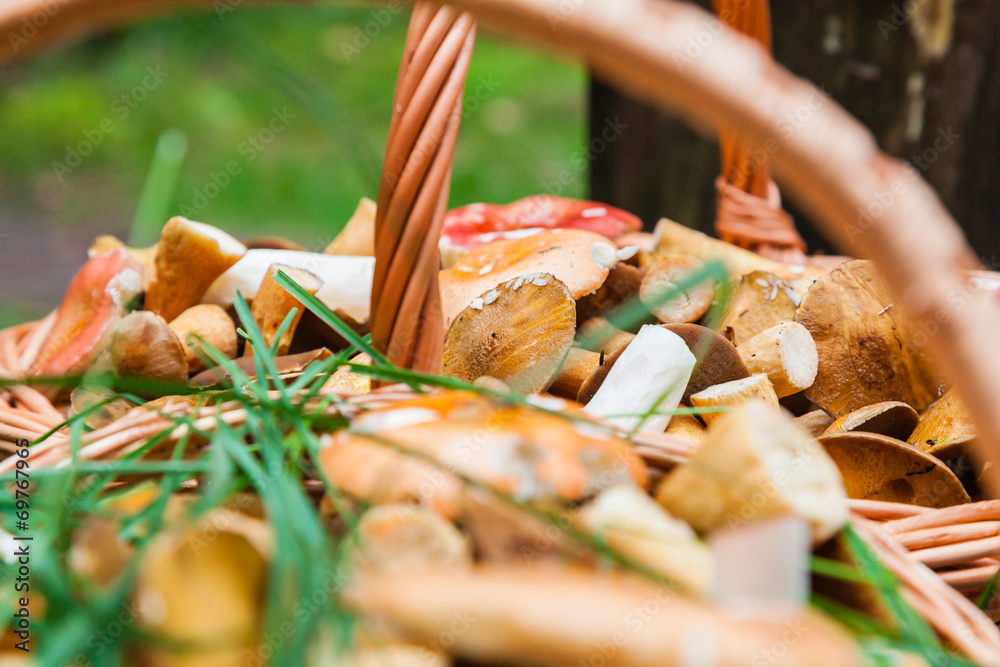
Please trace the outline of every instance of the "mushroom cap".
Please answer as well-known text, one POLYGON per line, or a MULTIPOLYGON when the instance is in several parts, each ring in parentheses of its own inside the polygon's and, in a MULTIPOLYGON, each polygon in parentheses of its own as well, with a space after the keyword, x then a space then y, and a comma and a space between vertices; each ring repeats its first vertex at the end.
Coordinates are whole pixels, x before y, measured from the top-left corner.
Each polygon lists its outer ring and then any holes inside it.
POLYGON ((676 293, 678 284, 703 267, 703 262, 693 256, 679 253, 671 253, 661 257, 659 261, 648 269, 642 279, 639 291, 639 296, 644 305, 661 321, 666 323, 681 322, 695 322, 708 311, 715 297, 715 284, 710 281, 701 282, 681 292, 676 293), (667 294, 676 294, 666 300, 667 294))
POLYGON ((754 336, 780 323, 790 321, 795 317, 796 308, 800 302, 800 297, 790 286, 774 274, 763 271, 754 271, 743 276, 733 290, 717 329, 724 334, 736 345, 741 345, 754 336))
POLYGON ((513 391, 525 394, 542 391, 551 384, 573 344, 576 321, 576 306, 566 286, 550 274, 526 274, 498 285, 477 298, 455 318, 446 335, 442 365, 443 374, 471 382, 483 376, 490 376, 506 383, 513 391))
POLYGON ((735 346, 721 334, 706 327, 694 324, 665 324, 661 326, 682 338, 698 362, 689 381, 682 400, 688 404, 691 395, 715 385, 746 378, 751 375, 735 346))
POLYGON ((477 247, 457 261, 453 267, 440 273, 440 283, 444 325, 450 326, 455 317, 476 298, 499 284, 528 273, 550 273, 566 285, 572 297, 577 299, 598 289, 607 278, 609 267, 597 263, 591 257, 592 248, 606 246, 614 258, 616 249, 608 239, 596 233, 570 229, 544 231, 524 238, 496 241, 477 247))
POLYGON ((810 331, 816 344, 819 360, 815 382, 805 391, 805 396, 838 418, 865 406, 885 401, 901 401, 919 411, 927 407, 942 394, 942 380, 935 371, 925 349, 917 342, 926 338, 903 313, 894 301, 871 261, 853 260, 842 264, 817 280, 805 294, 794 318, 810 331))
POLYGON ((903 441, 907 439, 916 427, 919 418, 917 412, 910 406, 905 403, 894 401, 885 401, 860 408, 836 420, 824 431, 823 435, 831 435, 842 432, 861 431, 880 434, 903 441))
POLYGON ((822 436, 819 440, 841 471, 845 489, 850 498, 888 501, 937 508, 969 502, 969 497, 955 474, 940 460, 904 442, 880 434, 860 432, 847 432, 822 436))
POLYGON ((162 317, 150 311, 135 311, 122 319, 115 328, 109 344, 109 351, 112 366, 117 376, 185 383, 188 378, 188 367, 185 349, 180 340, 162 317))
POLYGON ((963 452, 964 446, 977 436, 976 428, 964 405, 954 390, 950 390, 921 416, 918 423, 907 439, 909 443, 943 460, 954 458, 963 452))
POLYGON ((320 452, 320 462, 333 482, 350 495, 375 504, 418 501, 451 518, 461 513, 463 482, 449 470, 510 494, 520 501, 579 501, 614 483, 626 481, 646 487, 648 471, 626 441, 608 434, 603 428, 583 422, 587 416, 556 398, 567 418, 522 405, 494 403, 473 392, 452 391, 414 398, 364 413, 355 420, 351 430, 324 437, 326 446, 320 452), (437 465, 420 458, 433 458, 437 465))

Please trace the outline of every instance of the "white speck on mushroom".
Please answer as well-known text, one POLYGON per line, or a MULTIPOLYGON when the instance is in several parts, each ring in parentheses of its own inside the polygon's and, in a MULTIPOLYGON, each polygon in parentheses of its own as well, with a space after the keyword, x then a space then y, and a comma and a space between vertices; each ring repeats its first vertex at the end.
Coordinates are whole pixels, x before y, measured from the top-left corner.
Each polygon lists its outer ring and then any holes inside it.
POLYGON ((493 270, 494 264, 495 263, 491 262, 481 268, 477 273, 482 276, 488 274, 493 270))
POLYGON ((879 315, 883 314, 889 309, 893 306, 893 304, 889 304, 877 313, 877 315, 879 315))
POLYGON ((533 285, 541 287, 548 284, 548 278, 540 276, 531 281, 533 285))
POLYGON ((590 258, 596 265, 606 269, 610 269, 614 267, 617 262, 616 251, 615 247, 607 242, 595 242, 590 249, 590 258))
POLYGON ((630 245, 620 249, 616 252, 616 256, 618 260, 623 261, 627 260, 635 256, 639 249, 639 245, 630 245))
POLYGON ((587 209, 581 212, 581 217, 586 218, 590 218, 603 216, 608 214, 607 208, 602 207, 593 208, 587 209))
POLYGON ((484 299, 480 297, 473 300, 470 304, 471 308, 478 311, 483 309, 484 303, 484 299))
POLYGON ((770 283, 766 280, 762 278, 758 278, 754 280, 756 284, 762 287, 768 287, 770 283))
POLYGON ((483 299, 483 303, 486 305, 492 304, 500 296, 500 292, 496 289, 493 289, 484 295, 483 299))
POLYGON ((801 297, 795 290, 791 288, 786 286, 784 289, 786 295, 796 308, 801 304, 801 297))

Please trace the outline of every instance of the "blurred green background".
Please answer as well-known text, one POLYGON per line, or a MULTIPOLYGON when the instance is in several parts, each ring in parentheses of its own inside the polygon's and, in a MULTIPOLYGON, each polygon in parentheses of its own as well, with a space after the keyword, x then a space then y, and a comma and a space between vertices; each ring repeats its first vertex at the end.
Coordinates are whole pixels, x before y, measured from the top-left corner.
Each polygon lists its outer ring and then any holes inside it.
MULTIPOLYGON (((127 238, 158 137, 166 130, 176 128, 187 137, 188 149, 168 212, 215 224, 241 238, 264 234, 281 235, 320 250, 346 221, 361 196, 374 197, 409 12, 373 5, 308 5, 292 7, 253 7, 219 1, 215 11, 161 19, 59 48, 0 71, 0 269, 0 326, 42 315, 56 305, 94 236, 106 232, 127 238)), ((465 111, 455 159, 451 206, 480 201, 506 202, 544 189, 586 142, 586 75, 580 66, 480 33, 467 81, 465 111)), ((563 194, 582 197, 586 190, 586 172, 582 172, 563 194)))

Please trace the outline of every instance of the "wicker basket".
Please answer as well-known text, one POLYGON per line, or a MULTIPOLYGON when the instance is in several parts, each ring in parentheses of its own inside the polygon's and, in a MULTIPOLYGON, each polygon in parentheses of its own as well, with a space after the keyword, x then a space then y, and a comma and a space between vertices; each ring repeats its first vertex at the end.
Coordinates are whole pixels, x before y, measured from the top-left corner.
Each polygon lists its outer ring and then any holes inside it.
MULTIPOLYGON (((769 158, 784 186, 806 208, 846 253, 874 259, 906 312, 928 333, 939 363, 962 396, 980 431, 976 443, 983 458, 994 458, 1000 451, 1000 357, 991 346, 1000 327, 1000 305, 989 295, 968 290, 966 271, 982 268, 955 223, 926 183, 901 163, 880 152, 869 132, 815 87, 775 65, 752 41, 728 30, 718 30, 712 16, 688 4, 666 0, 454 0, 449 4, 474 14, 482 25, 571 53, 594 71, 637 97, 675 111, 699 128, 732 127, 751 141, 769 146, 769 158)), ((168 9, 211 6, 210 0, 63 0, 57 3, 22 0, 0 8, 0 31, 25 36, 27 40, 7 40, 0 48, 0 62, 13 60, 53 42, 168 9)), ((881 506, 855 505, 860 518, 901 520, 910 514, 881 506)), ((968 619, 974 613, 957 602, 955 608, 968 619)), ((873 532, 875 542, 889 538, 873 532)))

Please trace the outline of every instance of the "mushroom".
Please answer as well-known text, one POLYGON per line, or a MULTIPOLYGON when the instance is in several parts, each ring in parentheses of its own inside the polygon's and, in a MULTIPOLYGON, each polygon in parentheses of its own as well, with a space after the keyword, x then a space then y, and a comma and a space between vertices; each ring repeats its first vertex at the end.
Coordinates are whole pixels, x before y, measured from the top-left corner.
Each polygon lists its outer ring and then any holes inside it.
POLYGON ((102 351, 109 335, 126 312, 130 304, 141 292, 141 267, 125 250, 119 249, 92 256, 74 276, 57 311, 51 329, 29 368, 29 374, 50 376, 83 373, 102 351))
POLYGON ((781 664, 817 667, 859 667, 863 660, 853 638, 821 614, 807 611, 799 613, 763 605, 754 615, 726 613, 713 606, 681 596, 666 586, 635 577, 579 568, 512 565, 479 566, 466 571, 430 573, 421 577, 405 576, 371 578, 350 587, 344 596, 348 607, 388 626, 393 631, 419 643, 439 641, 445 635, 454 640, 448 650, 463 663, 556 666, 598 664, 596 651, 614 652, 609 664, 619 667, 647 667, 655 665, 703 665, 715 667, 745 667, 781 648, 781 664), (476 619, 460 626, 461 632, 455 631, 456 618, 476 619), (797 628, 795 641, 788 641, 789 628, 797 628))
POLYGON ((712 386, 749 377, 750 374, 737 349, 722 335, 706 327, 694 324, 663 324, 663 328, 681 337, 697 360, 696 366, 689 381, 682 400, 689 404, 691 394, 700 392, 712 386))
POLYGON ((547 390, 550 394, 578 402, 581 388, 594 373, 599 368, 603 365, 603 354, 577 347, 571 347, 555 378, 547 390))
POLYGON ((699 444, 704 441, 706 434, 706 429, 698 419, 694 415, 686 414, 677 414, 672 417, 665 434, 679 438, 694 443, 699 444))
MULTIPOLYGON (((371 392, 372 386, 371 376, 355 372, 349 366, 342 366, 336 370, 324 384, 322 389, 362 394, 371 392)), ((349 361, 352 364, 368 366, 372 366, 372 358, 366 353, 359 353, 349 361)))
POLYGON ((598 352, 609 352, 634 339, 635 334, 619 329, 606 319, 602 317, 594 317, 582 322, 578 328, 577 338, 583 348, 598 352))
POLYGON ((178 337, 162 317, 149 311, 136 311, 123 318, 115 328, 108 348, 111 366, 118 377, 137 378, 166 382, 187 383, 188 369, 185 350, 178 337))
POLYGON ((472 564, 472 556, 468 541, 454 525, 440 516, 428 510, 399 504, 390 504, 373 508, 365 512, 357 524, 358 550, 354 559, 358 570, 363 573, 399 574, 404 573, 419 574, 442 569, 465 568, 472 564))
POLYGON ((821 409, 815 409, 793 419, 797 425, 813 437, 818 437, 822 435, 831 424, 835 421, 833 417, 821 409))
POLYGON ((248 250, 261 249, 283 250, 294 251, 306 251, 305 247, 298 243, 279 236, 258 236, 247 240, 245 244, 248 250))
POLYGON ((956 392, 950 389, 921 416, 911 434, 906 438, 909 443, 943 460, 954 458, 962 453, 966 447, 977 435, 975 425, 956 392))
POLYGON ((917 425, 919 417, 916 411, 907 404, 896 401, 886 401, 861 408, 841 417, 830 424, 822 435, 830 435, 843 432, 859 431, 879 434, 904 441, 909 437, 917 425))
POLYGON ((754 272, 764 272, 771 273, 785 280, 793 280, 800 277, 821 275, 825 270, 812 267, 790 265, 767 259, 757 254, 720 240, 716 239, 663 217, 657 224, 653 232, 658 251, 679 252, 690 254, 704 261, 715 259, 723 262, 733 276, 739 277, 754 272))
POLYGON ((800 299, 799 295, 774 274, 756 271, 743 276, 731 295, 716 329, 726 335, 737 347, 758 334, 781 323, 793 321, 800 299))
POLYGON ((845 490, 837 466, 823 448, 788 417, 763 401, 752 400, 721 417, 709 427, 706 438, 691 460, 669 472, 656 491, 656 498, 671 514, 687 522, 700 532, 791 514, 807 520, 811 526, 814 544, 823 542, 837 532, 847 520, 848 513, 845 490))
POLYGON ((634 303, 639 294, 640 286, 643 281, 643 272, 635 267, 620 261, 611 268, 605 281, 596 291, 580 298, 577 303, 577 322, 584 322, 596 317, 608 317, 613 319, 621 306, 634 303))
MULTIPOLYGON (((760 373, 745 378, 714 385, 690 396, 691 405, 697 408, 734 407, 755 399, 773 407, 779 410, 779 402, 770 381, 766 375, 760 373)), ((711 426, 714 421, 721 419, 725 412, 711 411, 699 413, 705 424, 711 426)))
POLYGON ((541 272, 550 273, 566 285, 573 300, 589 294, 601 286, 616 263, 616 249, 608 239, 595 233, 571 229, 545 230, 523 238, 495 241, 475 248, 448 269, 440 273, 440 284, 444 324, 447 328, 459 313, 469 306, 471 302, 499 284, 525 274, 541 272))
POLYGON ((589 414, 604 418, 622 429, 661 434, 670 422, 670 413, 679 405, 697 360, 679 336, 658 326, 647 325, 642 327, 636 337, 624 350, 584 409, 589 414))
POLYGON ((654 265, 648 269, 642 280, 639 295, 642 302, 662 323, 688 323, 697 321, 708 311, 715 297, 715 285, 711 282, 701 282, 673 296, 679 284, 703 267, 703 263, 693 256, 679 253, 671 253, 664 256, 654 265))
POLYGON ((238 342, 235 324, 223 308, 213 304, 199 304, 186 310, 168 324, 185 347, 188 369, 192 374, 205 370, 205 364, 196 351, 198 343, 187 337, 194 333, 228 359, 236 358, 238 342))
POLYGON ((842 474, 846 491, 850 498, 886 501, 937 508, 969 502, 970 498, 953 472, 937 458, 896 439, 874 433, 846 432, 822 436, 819 440, 842 474))
POLYGON ((323 251, 325 255, 354 256, 374 256, 375 232, 375 220, 376 206, 375 202, 363 196, 352 216, 340 232, 323 251))
POLYGON ((142 274, 145 285, 151 277, 153 272, 157 244, 144 248, 132 248, 113 235, 99 235, 91 244, 87 251, 88 257, 93 257, 102 253, 123 249, 142 267, 142 274))
POLYGON ((624 555, 689 592, 700 595, 706 593, 712 580, 713 565, 710 549, 698 539, 691 527, 670 515, 644 492, 631 485, 618 485, 603 491, 592 501, 584 506, 577 515, 578 523, 617 553, 624 555))
POLYGON ((247 252, 246 247, 236 239, 215 227, 178 216, 171 219, 163 228, 157 247, 154 264, 154 270, 146 290, 145 309, 161 315, 168 322, 190 307, 199 303, 212 282, 240 260, 247 252))
POLYGON ((522 502, 571 503, 590 496, 612 484, 628 480, 644 488, 647 483, 646 467, 625 441, 608 434, 607 430, 584 422, 586 416, 558 399, 564 416, 552 415, 527 406, 492 402, 472 392, 445 392, 398 402, 389 407, 370 410, 356 418, 350 430, 324 436, 319 462, 332 482, 350 496, 372 504, 404 502, 417 503, 452 519, 460 514, 463 505, 464 485, 454 472, 506 493, 522 502))
POLYGON ((244 257, 214 281, 204 296, 203 302, 229 307, 235 298, 237 291, 246 299, 253 299, 272 265, 277 264, 307 271, 322 280, 322 286, 315 296, 332 311, 340 310, 360 324, 368 323, 374 264, 374 257, 333 256, 317 253, 264 249, 248 251, 244 257))
POLYGON ((816 281, 803 298, 794 320, 809 329, 816 344, 818 353, 818 369, 815 381, 805 392, 806 397, 836 417, 840 417, 865 406, 885 401, 905 402, 920 412, 941 395, 942 382, 920 340, 925 337, 894 303, 885 284, 878 275, 872 261, 854 260, 842 264, 816 281))
MULTIPOLYGON (((276 355, 283 355, 287 353, 297 325, 305 309, 301 302, 275 280, 275 276, 280 270, 312 296, 320 290, 323 283, 318 277, 304 270, 273 263, 268 269, 265 277, 253 300, 251 313, 268 347, 273 347, 280 327, 293 308, 297 310, 278 340, 276 350, 276 355)), ((247 354, 252 354, 252 347, 248 345, 247 354)))
MULTIPOLYGON (((325 360, 331 356, 330 351, 324 347, 314 350, 293 355, 275 356, 274 363, 281 379, 288 380, 299 376, 312 362, 325 360)), ((210 387, 232 382, 232 377, 221 365, 201 372, 190 379, 190 385, 198 387, 210 387)), ((253 356, 243 356, 232 360, 238 369, 252 379, 256 377, 256 363, 253 356)))
POLYGON ((809 331, 803 326, 795 322, 784 322, 759 333, 736 347, 750 373, 765 373, 770 380, 779 399, 796 393, 811 386, 815 379, 818 363, 818 356, 816 346, 809 331))
POLYGON ((566 286, 551 274, 531 273, 513 278, 483 293, 455 318, 446 335, 442 365, 443 374, 471 382, 482 376, 490 376, 505 382, 513 391, 525 394, 542 391, 551 384, 571 347, 575 331, 575 304, 566 286))

